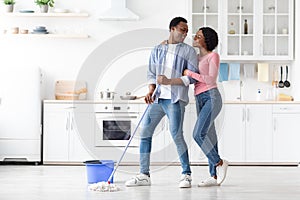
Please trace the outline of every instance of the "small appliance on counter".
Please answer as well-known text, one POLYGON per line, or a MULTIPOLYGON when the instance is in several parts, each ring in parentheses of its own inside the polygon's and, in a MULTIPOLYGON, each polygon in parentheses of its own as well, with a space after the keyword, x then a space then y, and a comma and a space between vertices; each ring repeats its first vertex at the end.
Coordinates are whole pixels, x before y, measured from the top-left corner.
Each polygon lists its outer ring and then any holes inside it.
POLYGON ((100 92, 100 96, 101 100, 113 100, 114 98, 114 94, 116 93, 108 90, 110 89, 105 90, 107 91, 102 91, 100 92))
POLYGON ((85 81, 64 80, 63 80, 57 80, 55 84, 55 99, 58 100, 85 100, 87 95, 87 86, 85 81))

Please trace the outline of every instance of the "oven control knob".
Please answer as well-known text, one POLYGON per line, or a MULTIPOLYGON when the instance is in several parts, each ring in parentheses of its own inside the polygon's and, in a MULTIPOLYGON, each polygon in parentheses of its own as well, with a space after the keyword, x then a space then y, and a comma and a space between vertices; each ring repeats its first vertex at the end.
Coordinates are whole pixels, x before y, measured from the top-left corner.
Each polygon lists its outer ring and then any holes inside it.
POLYGON ((128 106, 127 109, 128 110, 131 108, 128 106))
POLYGON ((105 106, 105 110, 109 109, 107 108, 109 107, 105 106))

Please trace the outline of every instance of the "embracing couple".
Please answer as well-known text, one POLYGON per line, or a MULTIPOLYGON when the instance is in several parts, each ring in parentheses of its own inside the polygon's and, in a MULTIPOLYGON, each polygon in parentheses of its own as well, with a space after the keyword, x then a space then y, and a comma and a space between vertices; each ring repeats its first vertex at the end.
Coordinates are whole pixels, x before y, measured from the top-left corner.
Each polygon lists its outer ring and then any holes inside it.
POLYGON ((147 186, 151 185, 150 172, 150 157, 153 133, 160 120, 166 115, 169 121, 169 127, 170 133, 176 146, 182 169, 179 184, 179 188, 190 188, 192 179, 188 152, 188 148, 183 135, 183 124, 185 108, 189 101, 188 94, 189 85, 194 83, 194 90, 197 112, 197 120, 193 132, 193 137, 198 145, 208 158, 210 177, 198 183, 198 186, 219 186, 225 180, 228 164, 228 162, 220 157, 218 153, 218 147, 217 136, 214 121, 218 115, 222 107, 222 99, 216 84, 219 69, 220 61, 219 55, 213 51, 218 44, 218 34, 211 28, 207 27, 203 27, 199 29, 193 39, 193 46, 200 49, 200 54, 197 55, 195 49, 183 42, 187 35, 188 29, 187 20, 181 17, 177 17, 171 20, 169 27, 169 38, 153 49, 150 56, 149 64, 147 74, 147 78, 149 85, 149 91, 145 98, 145 102, 150 106, 143 120, 142 125, 140 147, 140 173, 126 182, 125 186, 147 186))

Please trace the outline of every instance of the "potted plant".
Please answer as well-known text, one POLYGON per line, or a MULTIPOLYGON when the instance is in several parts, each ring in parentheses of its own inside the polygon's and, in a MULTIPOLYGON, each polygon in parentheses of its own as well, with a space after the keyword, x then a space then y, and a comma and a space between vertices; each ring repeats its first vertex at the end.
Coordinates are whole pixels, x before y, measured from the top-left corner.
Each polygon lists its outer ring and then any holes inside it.
POLYGON ((49 6, 52 7, 54 7, 54 0, 35 0, 35 3, 39 6, 42 13, 47 13, 48 11, 49 6))
POLYGON ((13 12, 14 4, 15 4, 15 0, 4 0, 4 3, 6 7, 6 12, 13 12))

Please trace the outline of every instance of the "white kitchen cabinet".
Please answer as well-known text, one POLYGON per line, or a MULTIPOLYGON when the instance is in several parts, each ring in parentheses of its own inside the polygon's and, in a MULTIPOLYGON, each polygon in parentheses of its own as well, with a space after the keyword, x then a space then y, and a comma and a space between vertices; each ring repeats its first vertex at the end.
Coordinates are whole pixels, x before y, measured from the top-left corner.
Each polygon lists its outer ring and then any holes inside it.
POLYGON ((300 147, 299 142, 300 140, 299 127, 298 123, 300 122, 300 105, 290 105, 285 104, 281 105, 274 105, 273 108, 273 162, 283 162, 292 163, 290 162, 299 163, 300 161, 300 147))
POLYGON ((220 5, 221 1, 219 0, 192 0, 192 33, 195 34, 201 26, 209 26, 215 29, 215 30, 219 30, 219 25, 220 27, 219 21, 220 5))
POLYGON ((200 26, 208 26, 213 28, 218 32, 219 38, 219 44, 217 50, 221 57, 221 60, 293 60, 293 45, 294 37, 293 32, 294 26, 294 0, 287 0, 232 0, 220 1, 216 0, 212 1, 208 0, 192 0, 191 10, 192 32, 194 35, 200 26), (247 20, 247 34, 244 29, 245 20, 247 20))
POLYGON ((259 7, 261 14, 259 19, 259 23, 260 43, 259 54, 261 57, 273 59, 276 58, 277 61, 278 59, 285 60, 293 60, 294 38, 293 40, 294 26, 294 0, 264 0, 260 2, 259 7))
POLYGON ((226 104, 225 107, 225 119, 224 128, 221 136, 219 140, 220 153, 221 157, 228 159, 231 162, 272 162, 272 105, 260 104, 261 105, 249 104, 226 104))
POLYGON ((57 103, 59 104, 44 103, 44 114, 43 137, 43 159, 44 163, 67 162, 82 162, 86 160, 93 159, 92 157, 84 147, 83 143, 81 141, 78 129, 80 125, 80 131, 84 129, 85 133, 83 134, 89 134, 93 135, 94 133, 92 113, 82 109, 83 105, 78 105, 69 103, 57 103), (84 125, 84 128, 81 126, 84 125))

